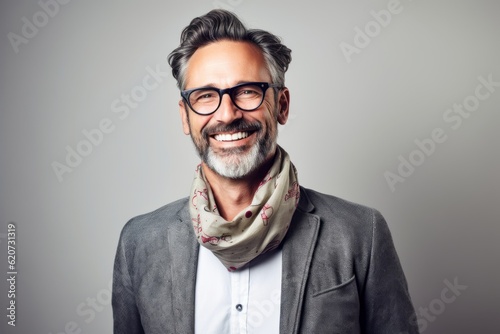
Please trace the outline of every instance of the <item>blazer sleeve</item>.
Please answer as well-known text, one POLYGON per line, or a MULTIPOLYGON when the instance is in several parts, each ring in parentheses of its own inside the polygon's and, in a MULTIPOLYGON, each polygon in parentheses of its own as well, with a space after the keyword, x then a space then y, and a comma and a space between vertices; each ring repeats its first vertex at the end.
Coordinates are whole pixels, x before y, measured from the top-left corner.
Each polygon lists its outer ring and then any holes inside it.
POLYGON ((374 210, 373 217, 372 247, 364 289, 363 298, 362 320, 363 333, 419 334, 414 308, 411 301, 406 280, 386 221, 378 211, 374 210))
POLYGON ((121 234, 115 258, 113 276, 112 300, 113 318, 114 325, 113 334, 144 334, 144 330, 142 326, 139 312, 137 306, 134 291, 130 274, 130 270, 126 255, 126 248, 125 227, 121 234))

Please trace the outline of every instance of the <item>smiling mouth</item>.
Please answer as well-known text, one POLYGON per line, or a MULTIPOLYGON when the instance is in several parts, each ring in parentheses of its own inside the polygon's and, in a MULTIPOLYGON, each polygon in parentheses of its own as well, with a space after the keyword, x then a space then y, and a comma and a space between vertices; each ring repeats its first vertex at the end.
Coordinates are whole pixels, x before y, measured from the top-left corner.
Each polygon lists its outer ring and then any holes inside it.
POLYGON ((248 137, 251 133, 252 132, 236 132, 238 133, 228 134, 217 134, 213 136, 215 140, 219 141, 220 142, 224 142, 235 141, 243 139, 248 137))

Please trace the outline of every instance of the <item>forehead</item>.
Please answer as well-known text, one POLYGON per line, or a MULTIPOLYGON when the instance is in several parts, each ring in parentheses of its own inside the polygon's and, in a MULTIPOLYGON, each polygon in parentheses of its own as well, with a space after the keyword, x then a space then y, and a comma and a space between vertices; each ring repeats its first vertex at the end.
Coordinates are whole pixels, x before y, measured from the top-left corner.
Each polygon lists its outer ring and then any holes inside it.
POLYGON ((262 52, 258 46, 248 42, 232 41, 224 40, 209 44, 198 49, 196 51, 188 61, 186 73, 186 89, 196 87, 207 85, 215 85, 221 88, 229 87, 238 83, 247 81, 270 81, 270 76, 262 52))

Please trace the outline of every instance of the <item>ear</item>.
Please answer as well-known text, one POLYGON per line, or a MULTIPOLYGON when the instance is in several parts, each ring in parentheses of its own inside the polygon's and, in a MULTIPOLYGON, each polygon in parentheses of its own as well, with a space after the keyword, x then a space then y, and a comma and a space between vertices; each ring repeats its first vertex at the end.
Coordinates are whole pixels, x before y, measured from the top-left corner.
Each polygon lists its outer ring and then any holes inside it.
POLYGON ((290 99, 290 95, 289 91, 287 87, 285 87, 280 90, 279 94, 278 105, 278 114, 277 118, 278 122, 282 125, 286 124, 289 115, 290 99))
POLYGON ((188 115, 187 113, 189 112, 186 107, 186 103, 181 99, 178 104, 179 104, 179 111, 183 127, 183 132, 187 135, 191 134, 190 133, 190 129, 188 115))

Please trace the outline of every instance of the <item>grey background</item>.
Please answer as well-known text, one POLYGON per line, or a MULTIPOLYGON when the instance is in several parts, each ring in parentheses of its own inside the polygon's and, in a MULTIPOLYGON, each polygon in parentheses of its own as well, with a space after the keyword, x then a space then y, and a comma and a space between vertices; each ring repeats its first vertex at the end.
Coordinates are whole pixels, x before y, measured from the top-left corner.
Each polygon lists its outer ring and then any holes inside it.
POLYGON ((291 92, 291 116, 287 125, 281 128, 279 142, 292 155, 302 185, 380 209, 388 221, 417 309, 433 307, 435 313, 422 324, 425 333, 497 333, 499 328, 500 272, 498 260, 500 185, 499 130, 500 86, 455 131, 443 118, 445 111, 474 94, 480 76, 500 82, 499 3, 495 1, 452 1, 400 0, 402 11, 348 62, 339 45, 343 42, 354 45, 355 27, 362 29, 375 19, 370 12, 386 9, 390 1, 293 1, 234 0, 192 1, 73 1, 63 5, 16 53, 8 38, 10 32, 21 35, 25 17, 30 21, 42 10, 37 1, 2 2, 0 18, 0 190, 0 273, 6 277, 6 232, 9 221, 17 223, 17 327, 6 326, 7 287, 5 279, 0 280, 0 333, 70 333, 73 321, 82 333, 111 333, 112 315, 109 297, 114 254, 120 231, 127 219, 187 195, 197 160, 189 138, 183 135, 177 109, 178 92, 170 75, 123 119, 111 109, 112 102, 141 84, 148 67, 168 73, 167 54, 178 45, 179 34, 192 18, 222 5, 233 10, 250 26, 266 29, 278 34, 293 51, 293 60, 286 78, 291 92), (109 119, 114 127, 83 161, 59 182, 51 164, 55 161, 65 163, 67 144, 74 149, 85 138, 81 131, 97 128, 102 119, 109 119), (397 173, 400 155, 407 159, 418 148, 414 141, 429 138, 435 128, 441 128, 448 137, 392 192, 383 174, 387 171, 397 173), (440 301, 446 280, 468 286, 451 304, 440 301))

